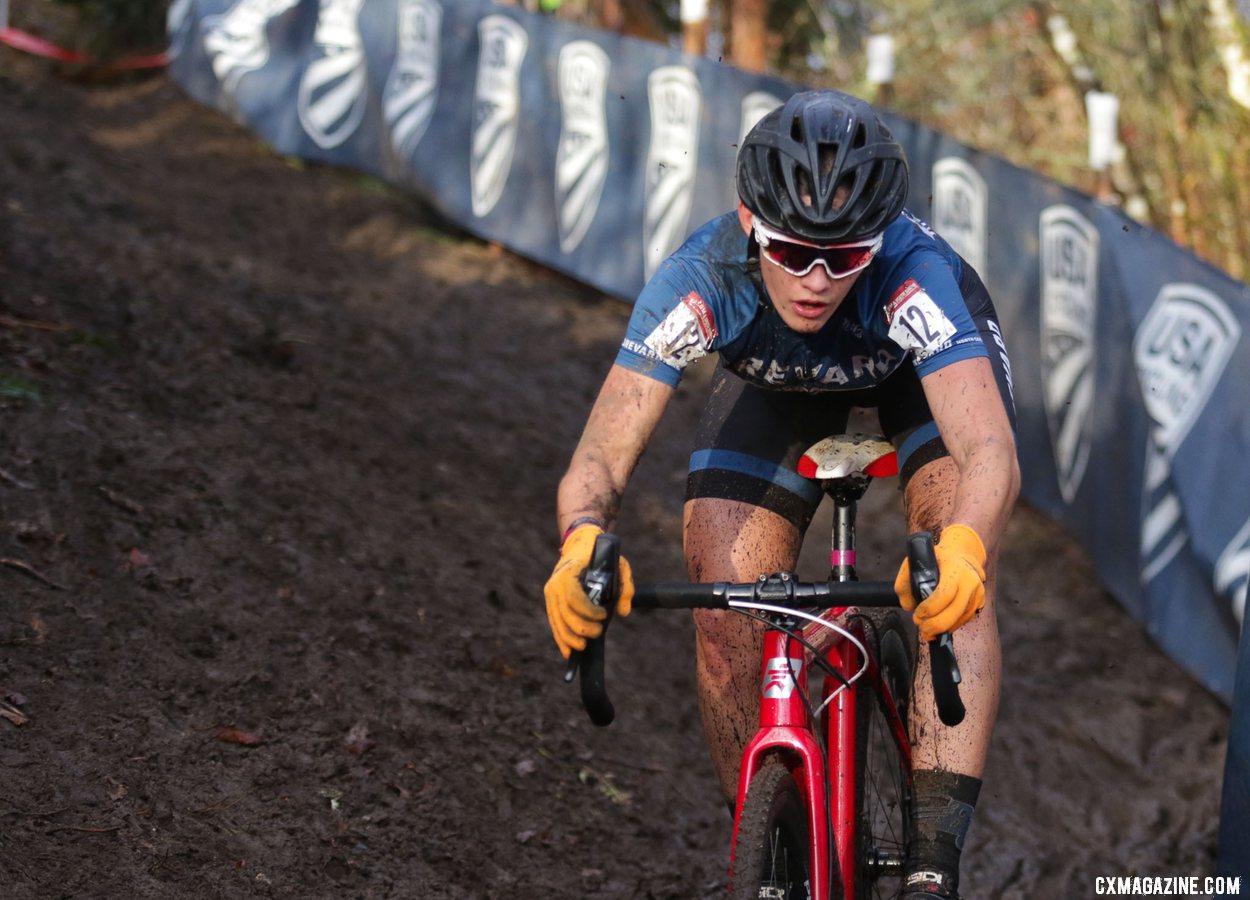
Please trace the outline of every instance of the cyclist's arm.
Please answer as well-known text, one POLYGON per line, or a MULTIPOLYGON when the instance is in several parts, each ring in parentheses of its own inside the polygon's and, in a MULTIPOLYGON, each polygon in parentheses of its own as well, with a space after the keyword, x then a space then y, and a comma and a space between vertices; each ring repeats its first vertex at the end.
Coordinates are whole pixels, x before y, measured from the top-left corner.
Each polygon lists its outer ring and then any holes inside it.
POLYGON ((922 384, 933 415, 946 447, 960 472, 951 522, 969 525, 981 536, 988 551, 997 545, 1019 491, 1020 476, 1014 437, 988 358, 978 357, 954 362, 923 377, 922 384))
POLYGON ((582 517, 592 517, 602 522, 605 530, 612 530, 626 485, 641 455, 653 433, 674 390, 668 385, 617 364, 612 367, 603 384, 566 473, 559 486, 557 498, 558 525, 561 534, 576 520, 582 517))

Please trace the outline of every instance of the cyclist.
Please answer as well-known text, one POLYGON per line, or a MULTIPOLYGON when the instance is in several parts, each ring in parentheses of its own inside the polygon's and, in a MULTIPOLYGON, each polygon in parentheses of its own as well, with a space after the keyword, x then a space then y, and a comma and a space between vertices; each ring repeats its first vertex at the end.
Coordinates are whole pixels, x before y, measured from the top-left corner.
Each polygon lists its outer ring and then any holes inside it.
MULTIPOLYGON (((902 562, 895 587, 922 637, 912 713, 916 807, 904 897, 956 898, 960 855, 976 801, 998 702, 1000 652, 993 604, 997 547, 1019 489, 1009 366, 991 300, 977 273, 925 224, 904 209, 909 174, 903 150, 867 103, 839 91, 798 92, 751 129, 739 151, 736 176, 739 207, 699 228, 659 269, 640 294, 615 363, 606 377, 557 494, 561 555, 545 590, 550 626, 563 656, 600 633, 604 612, 590 604, 578 581, 599 532, 613 527, 626 484, 686 366, 711 351, 720 356, 690 462, 684 511, 684 547, 692 581, 752 581, 761 573, 794 568, 804 532, 822 496, 795 468, 803 449, 845 428, 851 408, 876 407, 882 431, 897 447, 908 529, 933 531, 941 575, 933 596, 916 606, 902 562), (928 641, 956 627, 967 717, 955 729, 939 726, 927 675, 928 641)), ((736 799, 739 757, 755 726, 759 633, 753 622, 727 612, 695 612, 699 709, 725 798, 736 799)), ((628 614, 634 588, 624 559, 619 613, 628 614)))

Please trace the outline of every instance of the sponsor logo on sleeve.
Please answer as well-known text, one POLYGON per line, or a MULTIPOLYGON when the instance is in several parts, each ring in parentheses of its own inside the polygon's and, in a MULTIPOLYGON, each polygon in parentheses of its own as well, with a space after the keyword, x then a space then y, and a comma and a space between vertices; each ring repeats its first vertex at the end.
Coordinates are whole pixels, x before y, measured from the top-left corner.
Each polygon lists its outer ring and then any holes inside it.
POLYGON ((1209 290, 1196 284, 1165 284, 1138 330, 1134 340, 1134 354, 1144 405, 1153 425, 1147 452, 1143 493, 1141 545, 1143 582, 1151 580, 1166 567, 1188 540, 1182 505, 1171 476, 1171 460, 1205 406, 1240 337, 1240 326, 1223 301, 1209 290))
MULTIPOLYGON (((991 333, 991 339, 996 347, 1003 370, 1003 374, 1007 387, 1010 402, 1014 410, 1014 384, 1011 363, 999 324, 991 318, 987 323, 988 328, 991 333)), ((970 337, 961 339, 955 342, 956 346, 972 343, 982 342, 979 335, 974 338, 970 337)))
POLYGON ((889 329, 889 337, 901 347, 912 352, 917 360, 924 360, 940 350, 953 338, 956 332, 955 326, 941 309, 914 279, 907 279, 898 289, 886 306, 885 313, 889 329))
POLYGON ((269 59, 270 47, 266 29, 270 21, 298 5, 301 0, 237 0, 224 14, 205 18, 204 47, 214 73, 227 97, 233 97, 243 76, 263 68, 269 59))
POLYGON ((645 166, 644 263, 645 277, 649 280, 660 264, 680 243, 685 236, 692 207, 695 171, 697 166, 702 99, 697 79, 690 69, 679 66, 668 66, 654 70, 648 77, 651 134, 645 166))
POLYGON ((528 48, 528 35, 522 26, 506 15, 494 14, 483 18, 478 25, 480 46, 474 106, 472 143, 470 161, 471 205, 474 216, 483 217, 493 209, 502 195, 511 167, 516 144, 520 107, 519 76, 522 63, 528 48))
POLYGON ((327 149, 339 146, 357 130, 363 117, 367 99, 367 71, 362 39, 358 24, 358 16, 363 0, 320 0, 319 14, 313 42, 312 57, 301 78, 297 98, 298 116, 306 132, 318 146, 327 149))
POLYGON ((982 275, 986 274, 987 190, 983 177, 965 160, 957 157, 947 157, 937 161, 933 168, 933 193, 931 221, 937 232, 969 263, 982 275))
POLYGON ((438 97, 442 8, 433 0, 399 0, 397 10, 397 44, 396 57, 383 92, 383 113, 394 152, 402 159, 407 159, 422 139, 433 116, 438 97))
POLYGON ((656 356, 675 368, 681 369, 707 354, 713 340, 718 334, 711 311, 706 302, 694 291, 684 297, 644 341, 647 348, 656 356))
POLYGON ((559 54, 558 87, 561 109, 561 128, 555 168, 555 186, 559 240, 562 253, 571 253, 579 246, 596 215, 608 172, 609 154, 605 106, 606 88, 610 65, 607 54, 592 41, 575 41, 564 46, 559 54))
POLYGON ((1061 495, 1070 504, 1077 494, 1088 464, 1092 441, 1095 380, 1094 361, 1099 240, 1097 229, 1073 208, 1059 204, 1043 210, 1040 217, 1041 313, 1041 351, 1044 385, 1043 398, 1061 495))

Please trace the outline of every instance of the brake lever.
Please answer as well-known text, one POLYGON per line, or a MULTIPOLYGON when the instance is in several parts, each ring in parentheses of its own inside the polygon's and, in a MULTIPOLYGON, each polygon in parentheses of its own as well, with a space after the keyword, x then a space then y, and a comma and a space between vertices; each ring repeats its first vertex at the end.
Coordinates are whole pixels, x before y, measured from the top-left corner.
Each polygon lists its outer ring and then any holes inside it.
MULTIPOLYGON (((930 667, 935 700, 941 721, 946 725, 952 727, 962 722, 966 712, 958 687, 962 678, 956 659, 952 635, 946 631, 930 644, 930 667)), ((913 592, 920 603, 928 598, 937 586, 940 577, 930 531, 921 531, 908 537, 908 552, 913 592)))
MULTIPOLYGON (((604 607, 603 596, 612 583, 612 574, 605 569, 594 569, 592 560, 592 567, 588 567, 581 577, 582 584, 591 603, 597 607, 604 607)), ((570 654, 563 680, 567 683, 571 683, 576 677, 584 651, 573 650, 570 654)))
POLYGON ((582 703, 594 725, 602 727, 609 725, 615 718, 615 709, 606 692, 605 668, 606 634, 614 613, 619 591, 619 573, 620 550, 619 539, 614 535, 604 533, 596 538, 590 564, 580 578, 592 603, 607 610, 607 614, 603 622, 603 630, 598 637, 587 641, 585 650, 571 652, 563 680, 570 683, 579 671, 582 703))

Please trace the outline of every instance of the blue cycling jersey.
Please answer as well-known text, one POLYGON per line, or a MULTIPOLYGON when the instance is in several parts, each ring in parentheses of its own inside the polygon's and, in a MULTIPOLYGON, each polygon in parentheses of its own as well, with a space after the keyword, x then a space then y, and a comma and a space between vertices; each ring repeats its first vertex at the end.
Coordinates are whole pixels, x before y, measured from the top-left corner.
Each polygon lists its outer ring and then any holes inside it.
POLYGON ((768 300, 750 239, 743 231, 736 212, 717 217, 700 228, 664 262, 639 295, 616 363, 675 387, 685 366, 710 352, 718 352, 725 367, 750 382, 774 389, 811 391, 856 390, 873 387, 909 360, 921 376, 961 359, 989 356, 959 287, 966 263, 921 220, 906 211, 885 230, 883 246, 834 315, 818 332, 803 335, 788 328, 768 300))

